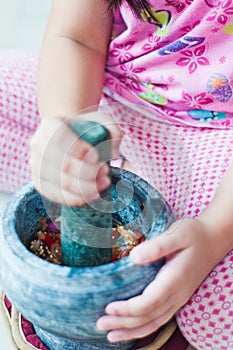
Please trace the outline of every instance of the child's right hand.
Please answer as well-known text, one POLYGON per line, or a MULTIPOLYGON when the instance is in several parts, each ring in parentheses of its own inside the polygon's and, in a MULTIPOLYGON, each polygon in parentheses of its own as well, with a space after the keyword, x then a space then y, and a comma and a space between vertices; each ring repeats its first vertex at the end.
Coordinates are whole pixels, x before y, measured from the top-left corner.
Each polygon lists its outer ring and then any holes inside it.
MULTIPOLYGON (((35 188, 42 194, 52 201, 69 206, 81 206, 98 198, 99 192, 105 189, 109 186, 110 182, 108 175, 109 169, 107 165, 99 161, 99 157, 97 151, 90 145, 76 136, 69 126, 70 120, 65 120, 59 117, 43 118, 41 123, 31 140, 31 164, 32 178, 35 188)), ((112 158, 119 157, 119 152, 118 150, 121 139, 121 134, 116 124, 108 117, 104 113, 97 112, 79 115, 77 119, 97 121, 101 123, 108 129, 112 143, 112 158)))

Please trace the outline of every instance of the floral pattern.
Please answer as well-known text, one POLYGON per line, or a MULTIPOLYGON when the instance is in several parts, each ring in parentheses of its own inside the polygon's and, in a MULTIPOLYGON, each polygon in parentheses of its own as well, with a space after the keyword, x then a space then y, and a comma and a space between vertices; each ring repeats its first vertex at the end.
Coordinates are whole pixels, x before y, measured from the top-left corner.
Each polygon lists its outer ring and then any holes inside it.
POLYGON ((222 0, 224 1, 219 1, 219 6, 213 10, 210 14, 206 19, 207 21, 211 22, 215 21, 220 24, 223 25, 225 25, 229 20, 231 15, 232 17, 233 13, 233 8, 231 0, 222 0))
POLYGON ((181 28, 181 30, 185 33, 190 33, 194 28, 195 30, 195 27, 199 26, 201 22, 201 20, 198 20, 196 21, 192 24, 191 25, 189 24, 181 28))
POLYGON ((105 78, 105 87, 108 94, 117 99, 126 101, 139 107, 146 107, 151 114, 153 118, 159 118, 178 125, 186 123, 190 125, 204 124, 214 128, 218 127, 225 128, 233 127, 233 59, 232 50, 233 20, 233 0, 150 0, 150 13, 145 10, 141 12, 141 17, 137 18, 129 8, 126 1, 123 1, 118 13, 114 18, 115 36, 110 43, 105 78), (201 123, 203 119, 206 123, 201 123))
POLYGON ((109 56, 115 58, 119 59, 120 64, 121 63, 126 62, 129 60, 133 59, 134 57, 130 51, 134 45, 136 43, 132 41, 132 42, 123 43, 119 44, 115 44, 113 49, 109 51, 109 56))
POLYGON ((181 12, 194 1, 192 0, 167 0, 167 2, 171 5, 175 7, 177 13, 180 13, 181 12))
POLYGON ((158 44, 160 43, 161 39, 162 38, 150 33, 148 36, 148 39, 146 43, 142 46, 142 50, 145 51, 152 51, 156 49, 157 47, 158 49, 158 44))
POLYGON ((121 69, 126 73, 125 78, 126 79, 120 80, 125 82, 125 84, 131 88, 133 89, 131 90, 141 91, 141 87, 140 80, 139 76, 136 74, 139 74, 145 71, 146 69, 142 67, 139 67, 135 68, 132 61, 131 61, 126 64, 121 65, 121 69))
POLYGON ((206 66, 210 64, 208 58, 204 56, 206 46, 205 45, 201 45, 193 50, 186 50, 181 52, 182 56, 183 55, 175 64, 181 67, 188 67, 188 73, 191 74, 193 74, 197 69, 199 64, 201 66, 206 66))
POLYGON ((208 96, 207 92, 201 92, 195 95, 194 96, 184 91, 182 95, 184 102, 187 106, 198 109, 201 109, 203 106, 214 102, 214 100, 212 97, 208 96))

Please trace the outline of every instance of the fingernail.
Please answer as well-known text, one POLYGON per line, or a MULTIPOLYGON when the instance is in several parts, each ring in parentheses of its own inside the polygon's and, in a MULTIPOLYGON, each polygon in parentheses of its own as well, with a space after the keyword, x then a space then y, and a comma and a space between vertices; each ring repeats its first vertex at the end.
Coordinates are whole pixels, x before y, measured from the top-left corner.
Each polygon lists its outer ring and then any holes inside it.
POLYGON ((98 173, 98 177, 103 177, 109 174, 109 167, 105 164, 102 166, 101 167, 98 173))
POLYGON ((122 336, 121 338, 121 334, 118 330, 116 333, 116 331, 114 332, 109 332, 107 336, 108 341, 112 343, 114 343, 118 342, 123 341, 122 336))
POLYGON ((97 187, 98 191, 101 191, 108 188, 110 184, 110 178, 106 176, 98 180, 97 187))
POLYGON ((120 315, 119 309, 118 311, 114 306, 108 305, 107 306, 105 309, 106 314, 113 315, 120 315))
POLYGON ((103 331, 101 332, 105 331, 104 326, 105 325, 101 324, 98 320, 96 324, 96 329, 99 331, 103 331))
POLYGON ((132 262, 136 264, 140 264, 141 263, 146 262, 147 259, 146 256, 144 256, 140 254, 139 255, 136 249, 134 249, 130 252, 130 256, 129 256, 132 262))

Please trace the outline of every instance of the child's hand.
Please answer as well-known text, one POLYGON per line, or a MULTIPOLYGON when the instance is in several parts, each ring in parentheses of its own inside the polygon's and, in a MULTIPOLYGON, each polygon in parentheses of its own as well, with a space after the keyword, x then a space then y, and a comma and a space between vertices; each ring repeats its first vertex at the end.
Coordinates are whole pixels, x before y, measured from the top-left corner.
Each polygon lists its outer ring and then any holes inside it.
MULTIPOLYGON (((71 206, 80 206, 99 197, 99 192, 107 188, 110 184, 110 180, 108 176, 109 168, 98 160, 98 152, 90 145, 76 136, 70 128, 68 123, 78 120, 73 118, 67 121, 61 118, 55 118, 44 118, 31 141, 31 161, 32 177, 35 188, 42 194, 51 200, 59 203, 71 206)), ((103 113, 97 112, 78 116, 78 119, 92 120, 101 123, 109 130, 112 143, 112 157, 118 157, 118 149, 121 138, 121 134, 115 123, 103 113)))
POLYGON ((111 342, 116 342, 145 337, 167 322, 176 312, 182 306, 189 300, 193 293, 214 267, 224 256, 223 252, 220 253, 219 245, 219 241, 213 238, 211 230, 201 220, 197 219, 186 219, 178 221, 171 226, 168 231, 156 238, 141 244, 131 252, 131 257, 134 262, 138 264, 145 264, 156 260, 162 257, 166 257, 166 263, 159 272, 155 279, 147 287, 141 295, 132 298, 126 301, 113 302, 106 307, 106 315, 102 316, 97 322, 97 328, 102 331, 109 331, 107 339, 111 342))

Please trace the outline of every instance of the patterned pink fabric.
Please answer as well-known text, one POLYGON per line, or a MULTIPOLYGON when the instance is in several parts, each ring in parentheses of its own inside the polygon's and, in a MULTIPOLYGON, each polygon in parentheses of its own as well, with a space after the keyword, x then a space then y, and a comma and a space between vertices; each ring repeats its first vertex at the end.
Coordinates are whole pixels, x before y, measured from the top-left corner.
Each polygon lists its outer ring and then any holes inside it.
POLYGON ((233 79, 233 42, 232 38, 233 30, 233 0, 149 0, 150 8, 156 19, 154 19, 144 11, 141 12, 141 19, 136 18, 124 0, 120 10, 115 12, 114 21, 113 39, 110 44, 105 83, 106 87, 105 92, 117 100, 124 99, 136 105, 145 107, 155 118, 159 116, 174 124, 188 124, 202 126, 220 127, 225 128, 233 125, 233 101, 232 97, 233 79))
MULTIPOLYGON (((112 100, 103 98, 103 110, 107 111, 120 126, 124 133, 124 138, 121 149, 122 154, 135 165, 145 179, 161 192, 172 207, 177 218, 193 217, 199 214, 209 203, 223 175, 233 159, 233 129, 199 128, 188 126, 174 125, 166 123, 158 122, 112 100)), ((180 329, 186 338, 196 349, 228 350, 233 349, 233 252, 232 250, 206 279, 187 304, 177 315, 177 319, 180 329)))
POLYGON ((233 349, 233 264, 233 251, 231 251, 220 264, 216 267, 187 304, 180 312, 177 316, 178 324, 184 335, 197 349, 225 350, 229 350, 233 349))
MULTIPOLYGON (((164 123, 161 117, 156 118, 134 111, 135 105, 129 108, 104 96, 102 103, 102 108, 112 116, 119 124, 124 135, 121 150, 123 155, 135 164, 146 179, 161 192, 173 208, 177 217, 192 217, 199 214, 211 199, 223 175, 233 159, 233 129, 220 125, 213 128, 198 128, 193 126, 164 123)), ((29 53, 1 52, 0 59, 0 99, 1 103, 0 124, 0 190, 14 191, 31 177, 28 163, 29 155, 29 147, 28 142, 39 121, 36 102, 35 85, 35 75, 36 55, 29 53)), ((232 256, 231 251, 226 257, 207 278, 188 303, 180 312, 177 317, 181 331, 185 336, 197 349, 228 350, 232 348, 233 334, 233 324, 232 301, 233 289, 232 256)))
POLYGON ((1 51, 0 54, 0 190, 12 192, 16 191, 20 186, 30 178, 29 155, 29 140, 34 132, 39 122, 39 115, 36 100, 36 89, 35 80, 37 55, 31 52, 1 51))

